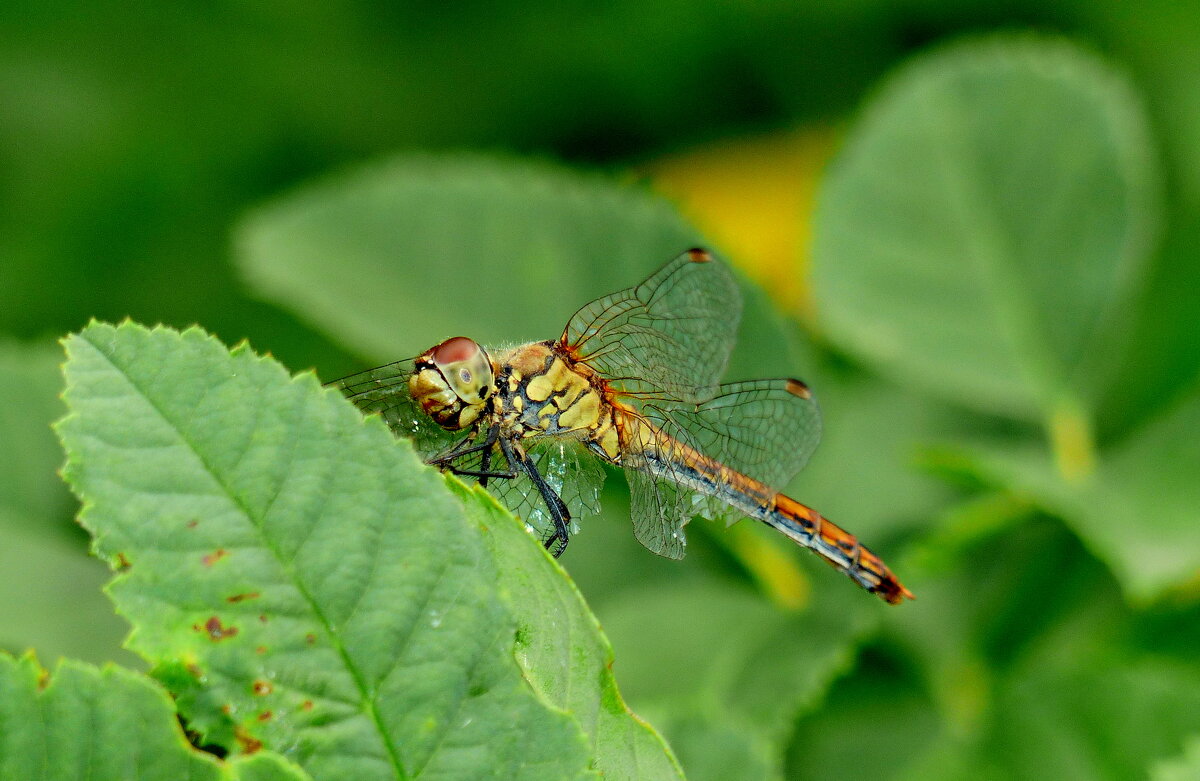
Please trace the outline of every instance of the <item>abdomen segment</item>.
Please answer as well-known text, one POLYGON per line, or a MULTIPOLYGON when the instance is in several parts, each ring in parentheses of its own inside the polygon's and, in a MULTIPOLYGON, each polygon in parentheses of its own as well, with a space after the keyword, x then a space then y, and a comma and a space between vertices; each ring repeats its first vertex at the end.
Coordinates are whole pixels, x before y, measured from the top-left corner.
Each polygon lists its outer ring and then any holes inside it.
POLYGON ((850 577, 868 591, 876 594, 891 604, 899 604, 904 598, 913 599, 913 594, 899 582, 880 558, 869 549, 859 543, 857 538, 826 519, 814 510, 782 494, 776 494, 774 508, 759 518, 801 545, 812 549, 830 564, 850 577))

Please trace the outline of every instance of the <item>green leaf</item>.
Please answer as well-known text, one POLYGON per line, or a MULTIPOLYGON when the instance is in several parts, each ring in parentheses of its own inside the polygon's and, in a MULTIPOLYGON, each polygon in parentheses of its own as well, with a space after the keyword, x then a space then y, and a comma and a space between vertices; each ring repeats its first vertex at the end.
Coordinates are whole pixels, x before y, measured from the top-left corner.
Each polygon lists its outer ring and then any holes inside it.
POLYGON ((1072 664, 1031 671, 1018 677, 1001 690, 992 728, 981 746, 982 777, 1017 778, 1042 777, 1086 781, 1143 777, 1150 764, 1180 751, 1184 737, 1200 729, 1200 679, 1193 670, 1181 670, 1149 662, 1080 665, 1076 659, 1072 664))
POLYGON ((1034 451, 977 446, 967 457, 982 476, 1035 499, 1045 508, 1062 516, 1101 560, 1111 568, 1129 597, 1142 604, 1158 598, 1173 588, 1193 581, 1200 572, 1200 528, 1196 523, 1196 507, 1200 506, 1200 444, 1194 434, 1200 427, 1200 385, 1196 386, 1123 442, 1103 451, 1096 474, 1081 484, 1069 483, 1056 475, 1045 454, 1034 451))
POLYGON ((605 778, 683 779, 682 771, 661 737, 649 725, 630 712, 617 689, 612 671, 613 649, 573 582, 555 565, 544 550, 529 543, 528 534, 479 486, 470 489, 454 478, 448 480, 482 528, 496 562, 499 588, 518 622, 517 657, 529 682, 551 703, 573 714, 589 737, 595 759, 594 767, 605 778), (553 623, 552 631, 546 632, 547 620, 553 623))
POLYGON ((807 781, 821 779, 868 778, 874 781, 887 781, 898 776, 918 752, 937 738, 939 719, 933 704, 914 677, 893 660, 870 648, 860 655, 858 665, 853 673, 835 682, 821 708, 805 716, 797 723, 788 753, 788 779, 807 781))
POLYGON ((42 670, 31 655, 18 659, 0 653, 0 777, 24 781, 76 781, 83 778, 99 781, 157 781, 164 779, 267 781, 301 781, 309 776, 277 756, 264 752, 228 763, 192 748, 179 727, 171 700, 162 689, 144 677, 111 665, 100 669, 68 660, 59 664, 52 675, 42 670))
POLYGON ((1077 492, 1068 517, 1093 548, 1108 563, 1131 596, 1139 600, 1151 600, 1176 584, 1194 579, 1200 571, 1200 526, 1197 522, 1197 509, 1200 505, 1200 444, 1195 433, 1200 430, 1200 384, 1103 458, 1095 478, 1077 492))
POLYGON ((696 711, 677 707, 666 710, 662 715, 654 713, 655 722, 671 735, 680 757, 687 769, 689 781, 774 781, 781 778, 779 747, 749 724, 723 714, 696 711))
POLYGON ((618 652, 618 673, 631 702, 640 711, 650 713, 676 750, 690 779, 779 779, 784 748, 797 715, 815 707, 832 681, 851 666, 857 644, 873 625, 877 607, 852 588, 826 593, 810 607, 800 611, 780 610, 746 588, 697 572, 649 590, 634 584, 604 606, 605 625, 618 652))
MULTIPOLYGON (((1185 656, 1172 658, 1169 647, 1127 641, 1139 618, 1125 603, 1110 574, 1060 525, 1043 518, 978 543, 954 578, 944 576, 921 586, 922 611, 888 617, 889 633, 914 652, 944 720, 943 736, 910 753, 902 777, 916 780, 1040 778, 1116 779, 1142 777, 1149 763, 1178 752, 1183 737, 1195 732, 1200 719, 1200 674, 1185 656)), ((1192 630, 1175 621, 1173 633, 1192 630)), ((1153 636, 1154 627, 1140 628, 1143 637, 1153 636)))
POLYGON ((173 681, 190 674, 195 685, 180 702, 191 725, 228 749, 279 748, 317 778, 458 778, 486 771, 509 778, 579 777, 589 764, 584 737, 568 715, 547 705, 530 689, 513 657, 515 621, 495 591, 496 567, 476 529, 435 471, 422 466, 407 443, 397 443, 380 420, 365 420, 335 392, 320 388, 312 374, 290 378, 278 364, 241 347, 231 353, 202 332, 95 324, 67 340, 68 417, 58 427, 68 453, 67 477, 86 505, 80 521, 95 534, 98 555, 129 566, 109 587, 118 608, 136 627, 128 643, 173 681))
POLYGON ((683 711, 718 713, 751 726, 765 739, 781 744, 798 713, 816 703, 834 678, 850 666, 856 644, 874 624, 876 606, 852 589, 831 592, 798 613, 775 608, 756 594, 708 576, 659 586, 650 597, 634 586, 605 610, 607 630, 618 650, 637 647, 637 654, 619 655, 622 684, 634 705, 671 703, 683 711), (668 660, 669 674, 664 674, 663 660, 668 660))
POLYGON ((1194 670, 1147 660, 1101 660, 1075 657, 1053 663, 1034 663, 997 685, 995 707, 987 716, 982 731, 972 737, 944 740, 903 776, 914 781, 934 781, 968 779, 1061 779, 1065 781, 1114 781, 1146 777, 1148 770, 1180 773, 1193 757, 1176 757, 1200 723, 1200 679, 1194 670))
POLYGON ((1156 168, 1142 113, 1131 88, 1100 59, 1064 41, 1026 36, 1009 36, 963 42, 920 58, 892 78, 870 104, 826 178, 816 219, 813 274, 822 324, 833 338, 878 369, 932 393, 976 409, 1048 423, 1069 449, 1073 438, 1082 441, 1084 463, 1089 411, 1107 381, 1123 307, 1140 277, 1159 221, 1156 168))
POLYGON ((912 570, 911 586, 919 596, 920 610, 885 612, 886 636, 914 661, 951 732, 959 736, 977 729, 991 707, 996 684, 1032 655, 1041 655, 1063 664, 1097 655, 1112 642, 1112 629, 1127 613, 1119 589, 1111 575, 1059 521, 1040 516, 1009 529, 999 528, 957 553, 957 567, 948 573, 943 565, 923 572, 913 559, 906 563, 912 570))
MULTIPOLYGON (((470 334, 486 344, 556 338, 576 310, 594 298, 634 284, 687 248, 705 242, 665 199, 600 175, 584 174, 546 163, 465 154, 433 156, 403 156, 313 185, 263 208, 246 219, 238 232, 237 261, 251 286, 359 352, 381 361, 414 354, 453 334, 470 334)), ((730 376, 749 378, 796 371, 794 343, 763 291, 743 282, 744 309, 739 344, 730 365, 730 376)))
POLYGON ((1108 395, 1098 413, 1098 438, 1106 441, 1121 437, 1163 409, 1200 379, 1200 329, 1195 327, 1200 305, 1200 265, 1195 262, 1200 245, 1200 212, 1184 214, 1174 212, 1171 218, 1171 225, 1142 292, 1142 301, 1135 309, 1138 320, 1130 330, 1122 361, 1115 370, 1121 381, 1108 395))
POLYGON ((547 164, 464 155, 460 156, 405 156, 309 187, 257 212, 241 226, 238 244, 240 266, 251 285, 363 353, 389 360, 412 354, 457 333, 467 332, 486 343, 555 338, 579 306, 613 289, 612 279, 631 285, 701 239, 664 200, 594 175, 583 175, 547 164))

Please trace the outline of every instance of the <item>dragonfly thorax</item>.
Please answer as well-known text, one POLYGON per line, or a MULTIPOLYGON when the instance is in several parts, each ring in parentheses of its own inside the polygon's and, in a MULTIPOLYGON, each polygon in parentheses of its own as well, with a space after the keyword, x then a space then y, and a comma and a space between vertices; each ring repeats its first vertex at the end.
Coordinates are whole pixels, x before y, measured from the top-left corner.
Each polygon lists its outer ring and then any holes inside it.
POLYGON ((455 337, 438 344, 415 359, 413 372, 408 382, 410 394, 424 412, 441 427, 450 430, 466 428, 476 421, 487 407, 488 399, 495 395, 495 377, 491 359, 477 343, 467 337, 455 337))

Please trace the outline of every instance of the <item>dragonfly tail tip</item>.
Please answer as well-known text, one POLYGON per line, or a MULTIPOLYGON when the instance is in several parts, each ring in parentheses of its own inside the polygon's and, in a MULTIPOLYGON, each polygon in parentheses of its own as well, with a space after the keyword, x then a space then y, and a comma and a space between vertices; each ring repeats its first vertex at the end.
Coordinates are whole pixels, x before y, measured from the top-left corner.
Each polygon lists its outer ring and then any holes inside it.
POLYGON ((916 600, 915 595, 893 577, 891 577, 882 581, 871 590, 891 605, 898 605, 903 603, 905 599, 912 600, 916 600))

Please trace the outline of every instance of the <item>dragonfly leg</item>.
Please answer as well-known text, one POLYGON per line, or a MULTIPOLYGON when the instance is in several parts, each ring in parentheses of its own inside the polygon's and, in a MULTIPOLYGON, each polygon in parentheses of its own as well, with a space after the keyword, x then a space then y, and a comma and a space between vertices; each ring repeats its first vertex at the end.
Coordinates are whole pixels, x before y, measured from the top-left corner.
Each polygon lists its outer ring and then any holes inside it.
MULTIPOLYGON (((495 444, 499 435, 499 425, 492 425, 489 430, 484 444, 486 446, 481 455, 481 463, 480 472, 485 474, 478 475, 480 485, 486 488, 489 477, 495 476, 500 477, 498 473, 494 475, 486 473, 491 472, 491 460, 495 444)), ((510 472, 512 468, 511 463, 506 463, 509 472, 508 479, 515 477, 515 473, 510 472)))
POLYGON ((447 467, 448 471, 457 476, 467 476, 479 478, 480 485, 486 485, 486 480, 490 478, 507 479, 513 479, 517 476, 515 472, 511 471, 491 471, 458 469, 453 467, 447 467))
POLYGON ((468 447, 478 434, 478 427, 473 425, 467 436, 442 453, 426 459, 427 464, 440 467, 457 459, 462 456, 482 449, 482 445, 468 447))
POLYGON ((500 443, 502 452, 511 465, 515 465, 527 474, 538 490, 544 501, 554 523, 554 532, 542 543, 554 558, 558 558, 565 550, 569 541, 569 522, 571 517, 568 509, 558 494, 547 484, 526 452, 518 445, 514 446, 507 440, 501 438, 500 443))
POLYGON ((518 475, 512 470, 511 462, 506 461, 505 469, 493 469, 491 465, 492 454, 499 434, 499 426, 492 426, 484 443, 467 447, 462 446, 473 439, 474 434, 444 454, 428 460, 427 463, 459 476, 468 476, 478 478, 481 485, 486 487, 488 478, 513 479, 518 475), (480 469, 465 469, 454 466, 453 461, 482 450, 480 469))

